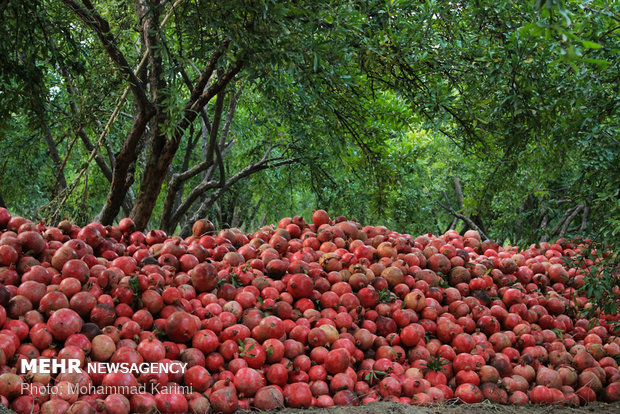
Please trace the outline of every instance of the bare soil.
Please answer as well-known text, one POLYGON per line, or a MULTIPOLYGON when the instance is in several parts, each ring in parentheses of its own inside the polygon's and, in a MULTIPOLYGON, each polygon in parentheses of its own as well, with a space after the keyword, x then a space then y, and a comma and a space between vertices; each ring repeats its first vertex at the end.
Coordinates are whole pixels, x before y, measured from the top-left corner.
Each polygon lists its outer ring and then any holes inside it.
MULTIPOLYGON (((395 414, 459 414, 463 413, 472 414, 582 414, 586 413, 611 414, 620 414, 620 403, 593 403, 579 408, 555 406, 527 405, 523 406, 505 405, 498 405, 487 402, 478 404, 464 405, 446 403, 428 407, 422 407, 407 405, 391 402, 379 402, 361 406, 333 407, 325 409, 286 409, 278 410, 277 414, 382 414, 386 413, 395 414)), ((14 414, 14 412, 0 403, 0 414, 14 414)))
POLYGON ((330 414, 382 414, 386 413, 401 414, 459 414, 463 413, 472 414, 532 414, 536 413, 549 414, 580 414, 594 412, 601 414, 620 414, 620 403, 609 404, 605 403, 595 403, 576 408, 570 407, 533 405, 518 406, 510 405, 498 405, 487 402, 478 404, 464 405, 446 403, 428 407, 420 407, 391 402, 379 402, 361 406, 333 407, 326 409, 309 409, 305 410, 287 409, 280 410, 277 414, 309 414, 313 413, 330 414))

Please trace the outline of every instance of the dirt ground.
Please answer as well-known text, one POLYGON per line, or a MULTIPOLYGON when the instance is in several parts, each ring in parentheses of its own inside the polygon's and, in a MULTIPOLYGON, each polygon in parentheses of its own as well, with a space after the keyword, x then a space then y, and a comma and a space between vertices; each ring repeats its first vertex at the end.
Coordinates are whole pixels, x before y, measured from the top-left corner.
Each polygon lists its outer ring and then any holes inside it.
MULTIPOLYGON (((401 414, 458 414, 462 413, 473 414, 532 414, 536 413, 551 414, 580 414, 594 412, 601 414, 620 414, 620 404, 594 403, 580 408, 552 406, 529 405, 525 406, 509 406, 497 405, 487 402, 478 404, 466 405, 449 404, 449 403, 428 407, 420 407, 388 402, 379 402, 362 406, 334 407, 326 409, 320 409, 320 412, 326 414, 382 414, 386 413, 401 414)), ((284 414, 302 414, 319 413, 319 409, 303 410, 285 409, 278 412, 284 414)))
MULTIPOLYGON (((274 412, 280 414, 382 414, 386 413, 395 414, 458 414, 463 413, 476 414, 579 414, 595 412, 601 414, 620 414, 620 403, 611 404, 603 403, 595 403, 579 408, 551 406, 530 405, 524 406, 508 406, 496 405, 488 402, 470 405, 445 404, 429 407, 420 407, 388 402, 379 402, 361 406, 335 407, 324 409, 285 409, 274 412)), ((0 414, 15 413, 0 403, 0 414)))

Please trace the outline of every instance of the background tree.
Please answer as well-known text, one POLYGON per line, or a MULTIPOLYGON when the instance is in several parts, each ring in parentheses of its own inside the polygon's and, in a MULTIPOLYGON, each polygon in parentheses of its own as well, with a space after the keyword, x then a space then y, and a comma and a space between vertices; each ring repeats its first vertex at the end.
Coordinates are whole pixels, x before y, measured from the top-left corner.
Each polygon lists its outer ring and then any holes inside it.
POLYGON ((438 2, 424 1, 274 2, 253 0, 219 2, 26 0, 0 4, 1 152, 0 194, 14 213, 51 220, 67 217, 81 224, 96 218, 107 224, 129 214, 141 228, 160 227, 169 232, 187 234, 194 219, 209 217, 219 226, 239 226, 248 230, 290 214, 309 215, 314 207, 415 233, 476 228, 489 237, 512 243, 525 243, 564 236, 593 235, 610 240, 620 235, 618 115, 618 4, 603 2, 438 2))

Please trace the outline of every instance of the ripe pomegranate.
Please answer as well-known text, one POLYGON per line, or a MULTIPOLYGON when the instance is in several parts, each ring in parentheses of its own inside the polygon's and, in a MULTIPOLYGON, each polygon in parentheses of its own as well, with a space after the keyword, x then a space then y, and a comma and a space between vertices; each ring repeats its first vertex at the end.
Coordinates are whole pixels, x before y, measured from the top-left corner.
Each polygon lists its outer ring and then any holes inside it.
POLYGON ((255 395, 258 390, 266 385, 264 376, 257 371, 251 368, 241 368, 236 372, 234 381, 235 387, 240 394, 247 397, 251 397, 255 395))
POLYGON ((173 313, 166 319, 165 328, 166 333, 169 338, 177 342, 183 343, 188 341, 193 337, 197 330, 197 325, 191 315, 186 312, 178 311, 173 313))
POLYGON ((211 393, 210 398, 211 405, 214 412, 226 414, 232 414, 238 409, 239 403, 235 389, 229 386, 225 386, 218 389, 211 393))
POLYGON ((481 391, 477 386, 470 384, 463 384, 458 386, 455 391, 454 396, 463 402, 470 404, 477 403, 481 402, 483 398, 483 395, 481 391))
POLYGON ((339 215, 332 221, 322 209, 314 212, 311 226, 298 216, 283 218, 277 227, 267 226, 247 235, 234 228, 216 232, 207 219, 195 223, 193 235, 183 240, 160 231, 136 232, 133 221, 123 218, 117 227, 92 223, 80 228, 64 220, 57 229, 0 211, 0 392, 0 402, 18 411, 106 412, 233 412, 237 410, 365 404, 379 399, 423 406, 455 398, 467 403, 487 399, 499 404, 556 403, 578 404, 598 400, 617 401, 620 376, 614 357, 620 355, 620 342, 608 322, 617 316, 604 314, 595 328, 575 315, 592 306, 581 290, 592 259, 577 268, 563 262, 589 246, 565 240, 521 249, 484 240, 474 231, 414 237, 379 226, 362 226, 339 215), (187 364, 185 372, 86 374, 13 374, 22 360, 41 357, 134 363, 154 362, 187 364), (76 395, 70 384, 91 385, 157 385, 171 387, 155 395, 76 395), (45 383, 59 386, 58 396, 49 397, 40 391, 45 383), (32 383, 30 395, 23 395, 17 388, 23 381, 32 383), (180 384, 192 387, 194 392, 184 396, 173 388, 180 384))
POLYGON ((155 398, 158 412, 169 414, 178 413, 184 413, 188 412, 188 402, 184 395, 180 393, 172 392, 161 392, 157 394, 156 393, 155 398))
POLYGON ((283 390, 283 394, 286 402, 289 407, 294 408, 307 408, 311 406, 312 400, 312 394, 308 384, 299 382, 286 385, 283 390))
POLYGON ((74 311, 70 309, 59 309, 51 315, 47 323, 49 332, 50 332, 56 340, 66 340, 71 334, 79 333, 83 326, 83 322, 80 316, 74 311))
POLYGON ((263 387, 257 391, 254 397, 254 405, 257 409, 264 410, 272 410, 282 408, 284 407, 284 397, 282 392, 279 387, 273 386, 267 386, 263 387))

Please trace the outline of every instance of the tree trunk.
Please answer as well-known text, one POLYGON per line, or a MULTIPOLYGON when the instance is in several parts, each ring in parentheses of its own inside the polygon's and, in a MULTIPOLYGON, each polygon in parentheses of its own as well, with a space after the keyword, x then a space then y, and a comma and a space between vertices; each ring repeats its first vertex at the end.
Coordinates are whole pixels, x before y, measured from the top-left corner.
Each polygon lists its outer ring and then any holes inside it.
POLYGON ((171 163, 188 126, 196 119, 197 115, 208 103, 214 97, 224 89, 240 70, 242 66, 242 59, 232 66, 211 86, 194 101, 186 104, 183 118, 177 127, 173 137, 162 142, 153 141, 145 169, 139 195, 130 216, 134 221, 138 229, 143 229, 149 220, 160 192, 164 177, 171 163))
POLYGON ((148 72, 151 98, 155 105, 155 114, 150 125, 150 149, 144 169, 139 194, 129 216, 134 220, 137 229, 142 230, 147 226, 161 188, 164 179, 168 173, 170 165, 181 141, 167 140, 163 128, 167 121, 167 117, 164 106, 166 82, 163 75, 161 50, 157 36, 159 26, 160 6, 159 0, 152 0, 148 3, 140 1, 137 7, 137 13, 139 20, 143 22, 141 29, 143 40, 149 52, 148 57, 150 69, 149 74, 148 72))
POLYGON ((149 157, 145 166, 139 193, 130 216, 135 223, 137 229, 144 229, 148 223, 160 192, 162 184, 176 151, 177 147, 169 141, 163 145, 163 148, 158 145, 161 144, 153 141, 149 157))
MULTIPOLYGON (((118 214, 132 181, 128 176, 131 164, 136 160, 139 152, 138 144, 143 134, 147 124, 154 114, 153 104, 148 100, 144 83, 136 76, 122 52, 116 45, 114 36, 110 29, 109 23, 98 13, 91 2, 78 3, 74 0, 62 0, 96 35, 110 58, 123 77, 129 84, 129 89, 125 91, 115 111, 120 110, 120 106, 124 101, 129 90, 132 92, 137 109, 132 126, 124 141, 123 146, 116 158, 113 170, 111 183, 105 203, 97 218, 102 224, 111 224, 118 214)), ((114 112, 106 128, 114 121, 114 112)), ((108 132, 104 129, 104 135, 108 132)))
POLYGON ((149 112, 144 112, 140 111, 136 116, 134 122, 121 150, 116 158, 113 173, 111 185, 103 208, 98 216, 98 220, 105 225, 112 224, 119 212, 124 199, 131 185, 131 180, 127 180, 127 178, 131 164, 135 161, 138 155, 136 151, 140 139, 152 114, 149 112))
POLYGON ((2 196, 2 193, 0 188, 0 207, 2 207, 6 208, 6 204, 2 196))
MULTIPOLYGON (((164 201, 160 223, 160 228, 171 233, 177 225, 180 219, 179 214, 184 215, 190 206, 186 203, 191 199, 194 202, 196 196, 204 197, 203 193, 196 193, 200 189, 207 190, 213 187, 208 181, 206 172, 204 173, 202 182, 194 188, 186 200, 182 199, 185 183, 189 179, 193 177, 200 172, 208 170, 214 164, 213 155, 216 144, 216 140, 222 113, 223 103, 225 93, 223 89, 217 96, 214 111, 214 118, 212 124, 209 125, 205 108, 201 112, 201 126, 203 161, 190 169, 188 169, 190 152, 186 153, 187 166, 185 163, 181 173, 176 175, 169 181, 168 193, 164 201)), ((197 135, 195 145, 200 137, 197 135)))

